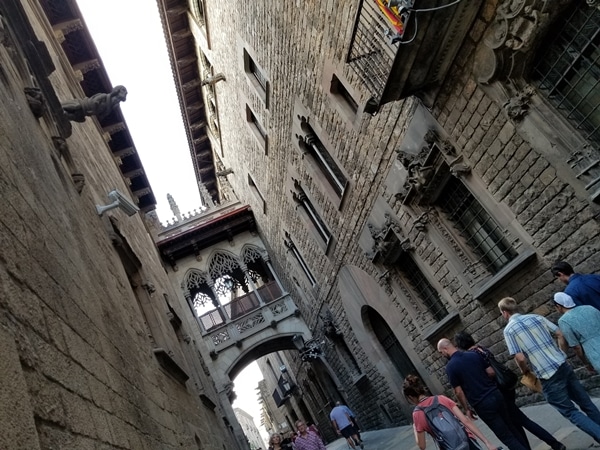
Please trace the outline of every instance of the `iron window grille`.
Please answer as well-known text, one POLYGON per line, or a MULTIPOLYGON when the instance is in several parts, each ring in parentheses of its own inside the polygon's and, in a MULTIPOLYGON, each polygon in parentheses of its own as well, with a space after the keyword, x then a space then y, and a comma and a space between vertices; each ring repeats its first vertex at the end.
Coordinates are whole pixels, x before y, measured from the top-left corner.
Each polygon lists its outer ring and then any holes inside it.
POLYGON ((350 46, 347 62, 375 98, 380 98, 384 90, 392 68, 398 44, 391 44, 391 40, 385 38, 390 28, 384 17, 380 13, 375 1, 364 1, 360 2, 358 17, 350 46))
POLYGON ((500 226, 488 213, 461 181, 452 175, 445 186, 436 203, 453 223, 466 242, 480 258, 479 262, 483 264, 490 273, 495 274, 518 255, 506 238, 500 226))
POLYGON ((441 321, 449 314, 438 293, 424 275, 411 257, 406 255, 398 261, 398 267, 402 273, 406 276, 409 282, 423 303, 436 321, 441 321))
POLYGON ((544 46, 545 51, 541 53, 532 73, 532 80, 539 90, 576 128, 584 133, 584 137, 596 144, 600 143, 600 11, 579 1, 568 17, 560 18, 559 28, 553 28, 551 33, 552 39, 544 46))

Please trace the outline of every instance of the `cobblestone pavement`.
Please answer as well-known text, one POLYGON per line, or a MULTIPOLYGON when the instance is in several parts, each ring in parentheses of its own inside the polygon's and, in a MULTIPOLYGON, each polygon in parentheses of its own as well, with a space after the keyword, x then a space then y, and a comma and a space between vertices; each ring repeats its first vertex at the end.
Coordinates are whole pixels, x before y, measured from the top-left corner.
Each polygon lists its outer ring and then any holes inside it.
MULTIPOLYGON (((580 450, 592 448, 600 450, 600 444, 596 443, 592 438, 577 428, 566 419, 561 416, 556 410, 546 403, 528 406, 521 409, 533 420, 537 422, 550 432, 570 450, 580 450)), ((393 449, 410 450, 418 450, 414 440, 412 426, 402 426, 404 427, 390 428, 381 430, 361 432, 365 450, 389 450, 393 449)), ((532 450, 549 450, 549 446, 535 437, 528 433, 528 437, 532 450)), ((477 420, 476 424, 494 444, 501 445, 499 441, 481 420, 477 420)), ((349 450, 348 446, 344 439, 339 439, 327 445, 327 450, 349 450)), ((428 436, 427 449, 435 450, 436 446, 428 436)), ((600 407, 600 398, 594 398, 596 405, 600 407)))

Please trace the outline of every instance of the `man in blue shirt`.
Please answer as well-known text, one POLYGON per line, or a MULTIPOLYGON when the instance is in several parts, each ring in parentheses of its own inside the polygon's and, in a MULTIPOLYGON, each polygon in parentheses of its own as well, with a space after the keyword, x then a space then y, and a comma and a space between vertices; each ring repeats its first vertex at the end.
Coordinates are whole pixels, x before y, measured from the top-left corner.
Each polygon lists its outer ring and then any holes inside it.
POLYGON ((471 410, 468 405, 469 404, 500 440, 511 450, 521 450, 530 449, 523 430, 510 418, 504 399, 494 380, 494 373, 482 356, 477 353, 460 351, 446 338, 439 340, 437 348, 440 353, 449 359, 446 370, 449 381, 454 389, 457 398, 469 419, 475 419, 471 410))
POLYGON ((509 322, 504 330, 504 337, 510 354, 514 356, 518 366, 524 374, 533 371, 540 380, 543 393, 548 403, 579 428, 600 442, 600 412, 591 399, 577 378, 572 368, 566 361, 566 356, 559 348, 553 338, 553 334, 560 338, 562 334, 556 325, 539 315, 535 314, 518 314, 516 301, 512 298, 504 298, 498 304, 501 314, 509 322), (574 401, 580 407, 581 411, 575 406, 574 401))
POLYGON ((577 306, 584 305, 590 305, 595 307, 600 310, 600 275, 596 274, 583 274, 575 273, 571 265, 563 261, 559 261, 552 266, 551 271, 554 277, 558 279, 567 285, 564 292, 570 296, 577 306))
POLYGON ((558 321, 558 325, 565 339, 567 346, 573 348, 576 354, 585 365, 590 372, 600 371, 600 311, 589 305, 584 305, 576 306, 572 298, 564 292, 559 292, 554 294, 554 301, 556 309, 561 316, 558 321))
POLYGON ((347 441, 349 446, 354 450, 357 442, 362 450, 364 447, 362 441, 358 438, 356 429, 353 425, 350 414, 348 412, 349 408, 343 405, 338 403, 330 413, 330 419, 337 434, 341 434, 347 441))

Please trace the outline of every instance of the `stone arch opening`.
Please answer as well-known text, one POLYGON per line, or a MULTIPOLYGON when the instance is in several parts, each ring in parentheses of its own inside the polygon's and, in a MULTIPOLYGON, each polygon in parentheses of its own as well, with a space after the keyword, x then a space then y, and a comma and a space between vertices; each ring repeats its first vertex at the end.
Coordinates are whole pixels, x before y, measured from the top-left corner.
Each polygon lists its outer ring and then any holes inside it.
POLYGON ((381 286, 366 272, 356 266, 345 266, 340 270, 338 286, 347 319, 368 360, 386 380, 390 390, 402 406, 405 414, 409 418, 412 408, 402 394, 402 380, 403 372, 408 370, 416 372, 434 392, 443 392, 443 387, 437 378, 431 377, 427 369, 416 351, 411 337, 403 324, 404 315, 401 309, 396 307, 381 286), (386 344, 382 345, 381 340, 388 339, 394 343, 394 358, 403 363, 397 363, 404 368, 400 371, 392 361, 392 357, 386 352, 386 344), (389 332, 378 337, 379 330, 374 330, 384 325, 389 332))

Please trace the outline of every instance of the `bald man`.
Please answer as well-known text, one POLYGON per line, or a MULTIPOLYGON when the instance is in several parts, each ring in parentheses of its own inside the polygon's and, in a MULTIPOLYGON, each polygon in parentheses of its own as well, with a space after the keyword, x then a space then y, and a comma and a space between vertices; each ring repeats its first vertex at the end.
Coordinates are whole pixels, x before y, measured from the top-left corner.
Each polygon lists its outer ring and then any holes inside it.
POLYGON ((451 341, 445 338, 439 341, 437 347, 438 351, 449 360, 445 369, 450 383, 454 389, 457 398, 469 418, 475 419, 469 404, 500 440, 506 445, 509 450, 531 450, 522 428, 511 420, 503 397, 494 380, 494 372, 481 355, 475 352, 464 352, 455 347, 451 341))

